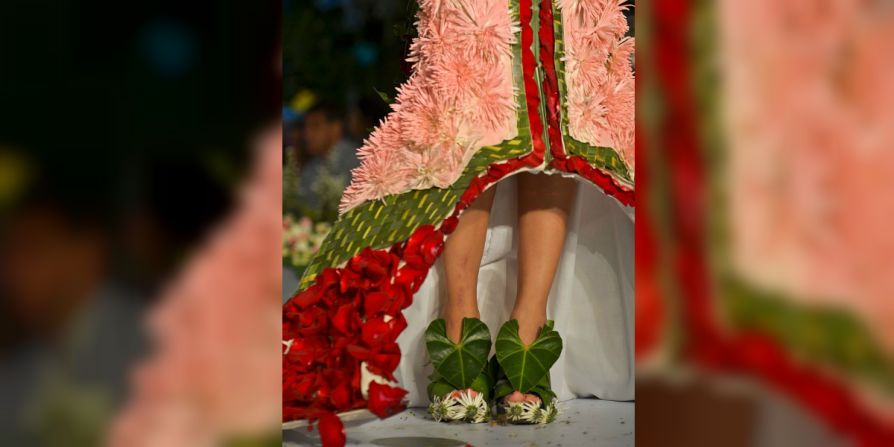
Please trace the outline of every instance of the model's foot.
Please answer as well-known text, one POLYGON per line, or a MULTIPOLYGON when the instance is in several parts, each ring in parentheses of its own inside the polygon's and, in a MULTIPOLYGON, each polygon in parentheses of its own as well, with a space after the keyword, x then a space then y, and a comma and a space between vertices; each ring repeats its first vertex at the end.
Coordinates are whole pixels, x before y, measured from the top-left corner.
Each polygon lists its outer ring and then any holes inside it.
POLYGON ((538 396, 531 394, 524 394, 518 391, 514 391, 513 393, 504 398, 509 402, 514 402, 518 403, 529 402, 539 404, 541 400, 538 396))
POLYGON ((463 393, 468 394, 468 396, 473 398, 477 397, 479 393, 473 389, 469 388, 464 390, 455 390, 446 396, 453 399, 460 399, 463 393))
POLYGON ((490 331, 485 324, 476 317, 477 309, 459 313, 455 307, 445 310, 444 318, 433 321, 426 331, 426 346, 435 372, 431 375, 432 382, 428 385, 427 393, 431 401, 428 410, 435 421, 463 421, 473 423, 485 422, 491 418, 491 410, 489 394, 492 384, 489 373, 486 369, 488 365, 488 355, 492 347, 490 331), (453 334, 448 337, 448 323, 452 326, 453 334))

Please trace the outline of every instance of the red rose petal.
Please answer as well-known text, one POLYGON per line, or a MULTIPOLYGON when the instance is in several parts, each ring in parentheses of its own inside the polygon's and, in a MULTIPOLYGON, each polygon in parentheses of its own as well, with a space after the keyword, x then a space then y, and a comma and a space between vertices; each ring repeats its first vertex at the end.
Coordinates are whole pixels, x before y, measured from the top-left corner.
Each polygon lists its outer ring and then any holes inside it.
POLYGON ((286 307, 287 315, 290 319, 294 316, 295 308, 288 304, 293 304, 302 309, 306 308, 315 304, 321 299, 321 287, 318 285, 314 285, 310 287, 292 297, 286 307))
POLYGON ((349 334, 353 333, 357 325, 356 323, 358 318, 355 307, 353 303, 349 303, 340 305, 332 319, 332 326, 344 334, 349 334))
POLYGON ((401 401, 408 392, 403 389, 393 387, 375 382, 371 382, 369 389, 368 409, 374 414, 383 419, 402 411, 405 409, 405 404, 401 401))
POLYGON ((323 447, 344 447, 346 440, 346 436, 344 432, 344 427, 339 417, 330 412, 325 412, 320 417, 318 427, 321 437, 323 447))

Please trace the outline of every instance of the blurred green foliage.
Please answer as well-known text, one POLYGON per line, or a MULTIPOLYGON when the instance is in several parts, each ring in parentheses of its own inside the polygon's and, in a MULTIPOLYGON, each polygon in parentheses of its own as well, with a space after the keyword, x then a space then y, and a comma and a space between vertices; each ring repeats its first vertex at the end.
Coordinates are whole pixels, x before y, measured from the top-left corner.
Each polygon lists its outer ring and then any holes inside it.
POLYGON ((352 0, 332 1, 310 0, 286 0, 283 5, 283 71, 284 79, 283 98, 286 103, 300 91, 306 89, 316 92, 325 100, 346 103, 361 97, 377 96, 377 91, 389 93, 407 77, 408 66, 404 59, 410 40, 415 32, 414 19, 417 6, 416 0, 352 0))

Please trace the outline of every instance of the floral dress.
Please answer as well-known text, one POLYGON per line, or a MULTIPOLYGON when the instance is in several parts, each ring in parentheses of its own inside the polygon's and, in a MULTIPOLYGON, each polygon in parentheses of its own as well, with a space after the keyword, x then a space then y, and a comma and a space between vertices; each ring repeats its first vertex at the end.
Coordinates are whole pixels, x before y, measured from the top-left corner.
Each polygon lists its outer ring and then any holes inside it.
MULTIPOLYGON (((421 403, 422 358, 415 358, 421 332, 437 311, 437 274, 429 275, 462 212, 484 191, 523 171, 574 177, 583 185, 576 206, 585 210, 571 226, 571 252, 585 246, 584 255, 607 250, 626 254, 587 258, 586 264, 569 267, 568 292, 582 302, 550 309, 560 326, 567 308, 589 309, 596 302, 592 288, 582 287, 573 277, 594 276, 584 271, 606 264, 603 295, 611 297, 624 343, 606 349, 621 367, 621 385, 604 383, 585 390, 572 381, 557 381, 560 398, 585 394, 622 399, 632 398, 632 342, 632 288, 632 208, 634 204, 634 111, 633 38, 626 36, 625 0, 419 0, 418 33, 409 56, 415 67, 408 81, 400 87, 391 111, 359 149, 361 165, 352 172, 352 182, 342 198, 338 221, 303 276, 297 293, 283 308, 283 420, 314 419, 325 413, 365 408, 383 417, 399 409, 408 392, 411 405, 421 403), (603 241, 588 246, 583 239, 603 241)), ((489 232, 490 257, 512 257, 513 248, 494 248, 507 233, 489 232)), ((494 212, 502 209, 500 204, 508 195, 499 192, 494 212)), ((582 358, 570 346, 566 358, 582 358)), ((593 306, 591 315, 606 314, 593 306)), ((568 372, 583 367, 566 364, 568 372)))

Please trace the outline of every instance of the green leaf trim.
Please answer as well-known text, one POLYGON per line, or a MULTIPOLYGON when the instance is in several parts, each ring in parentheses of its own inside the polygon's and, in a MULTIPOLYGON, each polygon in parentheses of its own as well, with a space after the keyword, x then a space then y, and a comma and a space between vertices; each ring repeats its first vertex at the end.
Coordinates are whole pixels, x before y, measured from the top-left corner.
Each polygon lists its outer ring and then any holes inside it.
POLYGON ((496 342, 496 356, 499 363, 508 380, 513 387, 523 393, 528 393, 546 377, 548 377, 549 370, 559 357, 563 347, 561 337, 553 328, 554 323, 550 320, 546 323, 535 341, 528 346, 523 343, 518 334, 518 320, 509 320, 500 329, 496 342))
POLYGON ((454 343, 447 337, 445 320, 441 319, 434 320, 429 326, 425 334, 426 346, 434 368, 437 373, 443 380, 457 389, 463 389, 470 388, 485 368, 487 361, 487 357, 491 349, 491 340, 490 333, 487 327, 481 320, 474 318, 463 318, 461 337, 458 343, 454 343))

